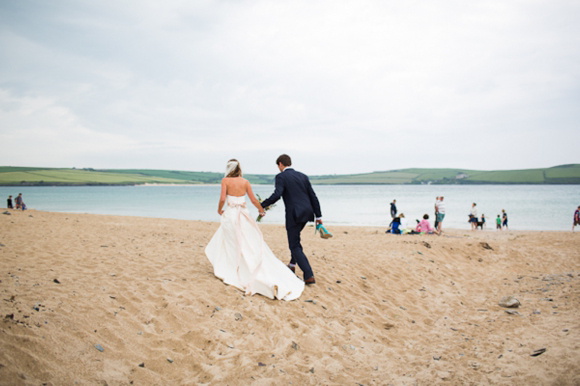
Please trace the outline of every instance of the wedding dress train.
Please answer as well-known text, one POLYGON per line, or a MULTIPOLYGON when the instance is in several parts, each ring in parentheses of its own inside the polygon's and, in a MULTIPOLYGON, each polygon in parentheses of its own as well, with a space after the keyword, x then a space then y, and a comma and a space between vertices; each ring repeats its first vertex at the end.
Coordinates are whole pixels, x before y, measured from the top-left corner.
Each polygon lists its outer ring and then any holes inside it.
POLYGON ((272 299, 294 300, 300 296, 304 289, 304 282, 297 277, 285 264, 278 260, 263 239, 262 233, 246 207, 245 196, 228 196, 226 200, 226 208, 221 218, 221 224, 205 249, 205 253, 214 268, 214 274, 227 284, 232 285, 244 291, 247 295, 260 294, 272 299))

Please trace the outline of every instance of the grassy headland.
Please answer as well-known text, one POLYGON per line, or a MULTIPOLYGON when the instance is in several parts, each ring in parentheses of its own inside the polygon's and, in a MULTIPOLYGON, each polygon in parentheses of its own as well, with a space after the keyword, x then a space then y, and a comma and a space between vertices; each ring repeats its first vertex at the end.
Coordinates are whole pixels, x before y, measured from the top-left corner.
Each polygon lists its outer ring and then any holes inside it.
MULTIPOLYGON (((311 176, 312 183, 323 185, 362 184, 580 184, 580 163, 540 169, 485 171, 462 169, 421 169, 415 168, 346 175, 329 175, 311 176)), ((18 167, 0 167, 0 186, 46 186, 117 185, 165 184, 219 184, 223 173, 140 169, 82 169, 18 167)), ((265 175, 249 174, 244 176, 253 184, 273 184, 275 175, 265 175)))

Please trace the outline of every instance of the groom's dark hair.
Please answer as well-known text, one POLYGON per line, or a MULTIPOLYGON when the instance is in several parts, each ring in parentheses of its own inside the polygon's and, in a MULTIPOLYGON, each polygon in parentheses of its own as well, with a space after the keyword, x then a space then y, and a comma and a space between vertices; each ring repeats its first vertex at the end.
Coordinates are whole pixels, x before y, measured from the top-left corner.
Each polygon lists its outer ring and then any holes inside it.
POLYGON ((292 164, 290 156, 286 155, 287 154, 283 154, 279 156, 276 161, 276 165, 278 165, 280 163, 287 167, 292 165, 290 164, 292 164))

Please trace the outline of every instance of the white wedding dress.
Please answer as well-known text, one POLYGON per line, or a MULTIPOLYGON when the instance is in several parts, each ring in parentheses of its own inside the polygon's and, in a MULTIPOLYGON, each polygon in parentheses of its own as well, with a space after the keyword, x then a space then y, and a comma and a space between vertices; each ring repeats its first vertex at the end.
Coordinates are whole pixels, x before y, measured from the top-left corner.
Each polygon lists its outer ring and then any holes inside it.
POLYGON ((277 258, 266 244, 259 228, 246 207, 245 196, 228 196, 226 200, 226 208, 221 218, 221 224, 205 249, 205 253, 214 268, 214 274, 227 284, 232 285, 244 291, 247 295, 260 294, 272 299, 293 300, 299 298, 304 289, 304 282, 297 277, 288 267, 277 258))

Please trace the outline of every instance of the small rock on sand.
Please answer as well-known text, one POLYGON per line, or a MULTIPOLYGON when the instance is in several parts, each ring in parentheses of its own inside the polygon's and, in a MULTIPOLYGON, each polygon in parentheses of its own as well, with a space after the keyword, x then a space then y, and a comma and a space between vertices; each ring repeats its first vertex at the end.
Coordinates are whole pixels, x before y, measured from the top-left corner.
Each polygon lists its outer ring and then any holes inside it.
POLYGON ((518 299, 513 296, 506 296, 501 299, 499 304, 501 307, 510 308, 518 308, 521 304, 518 299))

